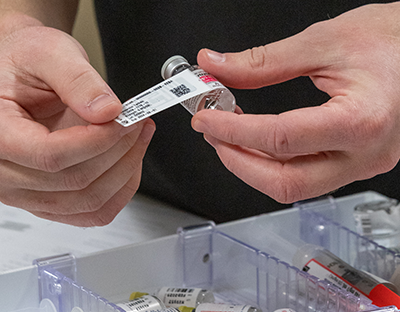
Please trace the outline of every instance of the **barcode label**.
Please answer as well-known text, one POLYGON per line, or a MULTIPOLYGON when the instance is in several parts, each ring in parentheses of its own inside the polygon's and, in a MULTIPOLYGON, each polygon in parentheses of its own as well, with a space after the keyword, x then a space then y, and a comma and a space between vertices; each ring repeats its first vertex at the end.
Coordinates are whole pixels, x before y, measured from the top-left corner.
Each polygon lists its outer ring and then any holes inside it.
POLYGON ((358 234, 368 236, 372 234, 372 222, 370 216, 370 214, 366 213, 356 213, 355 215, 354 213, 355 220, 356 230, 358 234))
POLYGON ((161 299, 167 306, 179 308, 181 306, 193 307, 197 305, 197 298, 202 290, 201 288, 187 288, 163 287, 158 291, 157 297, 161 299))
POLYGON ((190 88, 183 84, 181 84, 181 85, 177 87, 170 90, 172 93, 178 97, 180 97, 191 92, 190 88))
POLYGON ((184 71, 158 84, 134 97, 123 103, 123 108, 122 113, 114 120, 124 126, 129 126, 139 121, 186 100, 199 95, 203 93, 208 92, 211 88, 198 77, 189 70, 184 70, 184 71))
POLYGON ((370 216, 365 216, 367 217, 361 217, 361 221, 362 229, 364 235, 371 235, 372 233, 372 223, 370 218, 368 217, 370 216))

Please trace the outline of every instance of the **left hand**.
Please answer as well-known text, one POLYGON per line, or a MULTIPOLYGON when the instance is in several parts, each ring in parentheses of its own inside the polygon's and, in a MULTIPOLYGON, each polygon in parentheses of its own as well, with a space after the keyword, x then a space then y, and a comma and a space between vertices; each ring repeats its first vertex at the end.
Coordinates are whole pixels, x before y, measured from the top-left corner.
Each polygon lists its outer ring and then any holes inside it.
POLYGON ((242 52, 221 54, 206 50, 199 51, 198 63, 204 70, 212 74, 228 87, 252 89, 279 83, 301 76, 309 76, 316 87, 330 95, 331 99, 320 107, 310 107, 286 112, 279 115, 252 115, 206 110, 200 111, 193 117, 192 125, 195 130, 205 134, 205 139, 214 147, 225 166, 245 182, 280 202, 288 203, 325 194, 356 180, 367 179, 390 170, 396 165, 400 156, 400 26, 398 18, 400 14, 400 2, 388 4, 368 5, 348 12, 336 18, 315 24, 297 35, 284 40, 242 52))

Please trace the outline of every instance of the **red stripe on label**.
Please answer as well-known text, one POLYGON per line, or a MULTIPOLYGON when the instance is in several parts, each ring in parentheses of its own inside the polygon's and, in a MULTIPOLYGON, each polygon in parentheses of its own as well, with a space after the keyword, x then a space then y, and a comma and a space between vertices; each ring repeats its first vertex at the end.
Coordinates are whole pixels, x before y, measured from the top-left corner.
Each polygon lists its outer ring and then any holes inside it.
POLYGON ((206 76, 201 76, 200 78, 204 83, 208 83, 212 82, 217 81, 217 79, 210 75, 204 75, 206 76))

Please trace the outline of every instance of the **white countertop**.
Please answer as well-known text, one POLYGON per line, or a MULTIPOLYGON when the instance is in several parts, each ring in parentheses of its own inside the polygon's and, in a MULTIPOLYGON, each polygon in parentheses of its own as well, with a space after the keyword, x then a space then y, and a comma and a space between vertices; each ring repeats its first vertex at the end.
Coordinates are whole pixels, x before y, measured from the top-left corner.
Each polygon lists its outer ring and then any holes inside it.
POLYGON ((87 254, 134 243, 141 242, 176 233, 178 227, 202 223, 207 220, 197 216, 174 208, 139 194, 136 194, 132 200, 119 214, 112 223, 104 227, 86 228, 81 228, 41 219, 23 210, 5 205, 0 202, 0 246, 1 250, 0 257, 0 273, 31 265, 34 259, 66 253, 71 253, 78 257, 87 254))

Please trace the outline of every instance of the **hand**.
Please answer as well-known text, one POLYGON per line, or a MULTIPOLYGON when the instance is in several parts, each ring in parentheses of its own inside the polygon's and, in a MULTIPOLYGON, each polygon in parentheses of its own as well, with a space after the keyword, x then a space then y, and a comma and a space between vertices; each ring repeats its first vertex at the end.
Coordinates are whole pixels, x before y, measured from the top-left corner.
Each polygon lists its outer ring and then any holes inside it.
POLYGON ((198 64, 205 70, 216 76, 221 82, 230 87, 251 89, 271 85, 301 76, 310 76, 316 87, 330 95, 331 99, 321 106, 298 109, 277 115, 251 115, 202 110, 193 117, 192 124, 194 129, 205 134, 205 139, 214 147, 225 166, 245 182, 280 202, 288 203, 325 194, 353 181, 367 179, 390 170, 397 164, 400 154, 400 37, 398 17, 400 13, 400 3, 369 5, 348 12, 334 19, 315 24, 299 34, 281 41, 238 53, 219 54, 209 50, 199 51, 198 64))
POLYGON ((113 120, 122 110, 121 103, 97 72, 90 66, 83 48, 71 37, 65 33, 52 28, 46 28, 34 20, 25 16, 12 16, 12 22, 19 21, 18 25, 26 25, 4 32, 4 24, 0 25, 1 42, 0 55, 1 70, 0 77, 0 202, 25 209, 40 217, 80 226, 104 225, 110 222, 133 196, 139 185, 141 174, 141 162, 149 142, 155 129, 154 123, 149 119, 125 129, 113 120))

